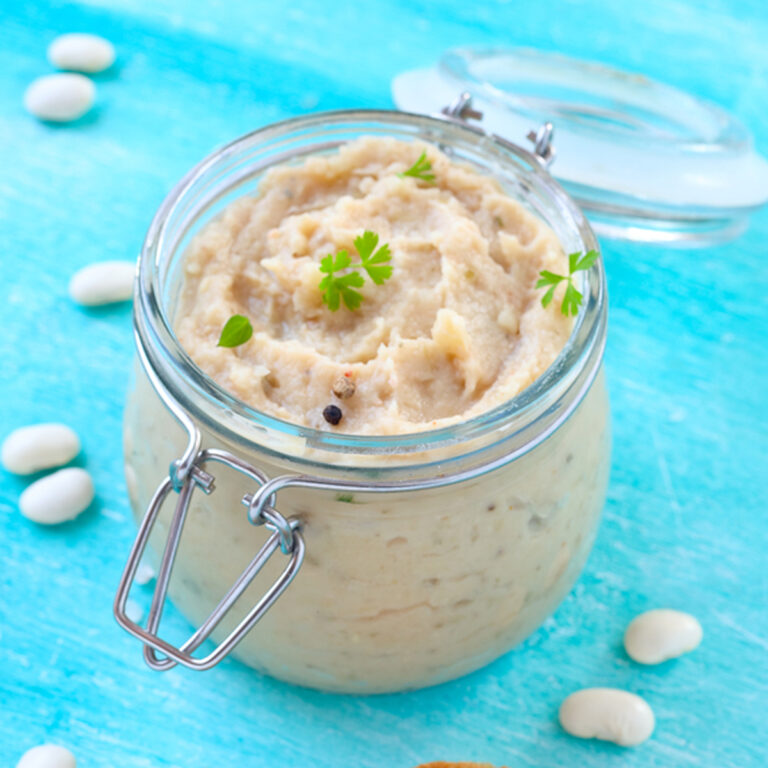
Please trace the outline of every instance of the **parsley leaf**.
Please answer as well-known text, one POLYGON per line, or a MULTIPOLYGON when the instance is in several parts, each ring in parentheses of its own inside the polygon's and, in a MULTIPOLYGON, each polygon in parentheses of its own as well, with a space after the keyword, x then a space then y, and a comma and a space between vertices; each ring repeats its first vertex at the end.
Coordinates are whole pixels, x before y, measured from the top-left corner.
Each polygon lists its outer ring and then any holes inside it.
POLYGON ((547 270, 540 271, 540 278, 536 284, 536 289, 548 285, 556 285, 563 280, 568 279, 564 276, 555 274, 547 270))
POLYGON ((561 305, 561 310, 564 315, 577 315, 583 298, 582 294, 575 286, 573 282, 573 274, 578 271, 588 270, 593 266, 599 257, 598 251, 591 250, 583 254, 578 252, 569 254, 568 258, 569 266, 569 272, 567 276, 557 274, 547 270, 542 270, 539 274, 539 279, 534 287, 539 288, 550 286, 541 299, 542 306, 546 308, 553 300, 555 290, 558 284, 565 281, 566 286, 561 305))
MULTIPOLYGON (((551 286, 544 295, 541 300, 542 306, 546 308, 553 299, 556 286, 552 284, 551 286)), ((536 285, 540 288, 541 286, 536 285)))
POLYGON ((379 239, 378 235, 370 231, 366 230, 363 234, 355 238, 353 242, 356 249, 362 261, 365 262, 371 255, 377 246, 379 239))
POLYGON ((335 279, 335 284, 346 307, 351 310, 357 309, 360 305, 363 299, 362 294, 357 291, 353 290, 353 287, 362 287, 364 284, 364 278, 358 272, 353 272, 335 279))
POLYGON ((357 287, 362 287, 364 280, 356 271, 340 277, 334 277, 334 273, 350 267, 351 260, 346 250, 341 250, 334 256, 329 254, 321 260, 319 270, 327 275, 320 282, 319 287, 323 293, 323 302, 333 311, 339 310, 341 300, 350 309, 355 309, 360 305, 363 296, 352 288, 357 287))
POLYGON ((406 171, 398 174, 401 178, 406 177, 412 177, 426 182, 431 184, 435 184, 435 175, 431 171, 431 163, 428 159, 425 151, 423 151, 415 163, 406 171))
POLYGON ((389 265, 380 267, 391 260, 391 253, 387 243, 374 252, 379 240, 378 235, 366 230, 363 235, 355 238, 354 245, 361 259, 361 265, 373 282, 379 286, 392 276, 393 267, 389 265))
POLYGON ((592 250, 587 253, 583 255, 582 259, 578 263, 573 271, 586 270, 592 267, 598 258, 598 254, 596 250, 592 250))
POLYGON ((391 253, 388 245, 384 244, 377 250, 379 235, 367 230, 355 239, 354 244, 361 260, 361 264, 352 264, 347 250, 341 250, 335 255, 329 254, 321 260, 319 270, 325 275, 318 285, 322 293, 322 300, 331 311, 337 311, 343 302, 348 309, 353 310, 359 308, 364 296, 354 289, 364 286, 364 277, 357 270, 362 268, 376 285, 381 285, 392 276, 393 267, 386 263, 391 260, 391 253), (352 271, 337 277, 336 273, 351 267, 352 271))
POLYGON ((220 336, 217 346, 230 348, 238 346, 246 342, 252 337, 253 329, 249 320, 245 316, 236 314, 229 318, 222 330, 220 336))
POLYGON ((572 282, 569 281, 566 288, 561 307, 563 314, 576 316, 583 297, 581 293, 576 289, 572 282))

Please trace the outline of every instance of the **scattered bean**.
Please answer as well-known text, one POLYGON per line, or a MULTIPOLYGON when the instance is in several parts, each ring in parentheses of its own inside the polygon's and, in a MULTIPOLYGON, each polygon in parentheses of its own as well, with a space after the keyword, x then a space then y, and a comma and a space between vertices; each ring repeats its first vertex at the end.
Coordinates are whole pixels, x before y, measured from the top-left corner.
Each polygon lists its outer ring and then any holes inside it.
POLYGON ((94 496, 93 482, 88 472, 79 468, 66 468, 46 476, 27 487, 21 495, 19 502, 20 511, 27 518, 41 524, 55 524, 76 518, 80 514, 89 506, 94 496))
POLYGON ((17 764, 17 768, 76 768, 76 760, 74 755, 67 749, 63 747, 51 744, 47 744, 34 747, 25 753, 17 764))
POLYGON ((136 584, 142 586, 148 584, 156 575, 154 568, 148 563, 142 561, 138 566, 134 580, 136 584))
POLYGON ((638 696, 623 690, 608 688, 589 688, 577 691, 566 698, 560 707, 559 718, 561 725, 569 734, 582 738, 593 738, 613 742, 622 746, 635 746, 649 738, 655 728, 655 720, 653 712, 645 700, 638 696))
POLYGON ((45 423, 18 428, 9 434, 0 448, 0 458, 4 467, 10 472, 20 475, 27 475, 42 470, 63 465, 75 458, 80 451, 80 441, 76 433, 67 425, 56 423, 45 423))
POLYGON ((658 664, 672 658, 676 658, 697 648, 703 638, 703 630, 697 619, 691 615, 680 611, 664 609, 657 609, 648 611, 636 617, 628 626, 624 636, 624 643, 627 654, 635 661, 644 664, 658 664))
POLYGON ((91 264, 81 269, 72 276, 69 285, 69 294, 73 301, 83 306, 95 306, 129 300, 133 293, 133 285, 136 268, 135 263, 127 261, 105 261, 91 264))
POLYGON ((47 54, 49 62, 56 68, 89 73, 95 73, 107 70, 115 61, 115 49, 109 41, 97 35, 81 33, 69 33, 57 37, 48 47, 47 54))
POLYGON ((335 396, 342 400, 348 399, 354 395, 356 390, 356 386, 355 383, 350 376, 342 375, 336 379, 331 390, 335 396))
POLYGON ((126 603, 125 610, 125 614, 129 620, 139 625, 144 615, 144 611, 141 605, 134 600, 129 598, 126 603))
POLYGON ((81 74, 61 73, 41 77, 33 81, 28 87, 24 95, 24 106, 33 115, 42 120, 57 122, 68 122, 83 116, 92 106, 95 99, 95 87, 92 81, 81 74))

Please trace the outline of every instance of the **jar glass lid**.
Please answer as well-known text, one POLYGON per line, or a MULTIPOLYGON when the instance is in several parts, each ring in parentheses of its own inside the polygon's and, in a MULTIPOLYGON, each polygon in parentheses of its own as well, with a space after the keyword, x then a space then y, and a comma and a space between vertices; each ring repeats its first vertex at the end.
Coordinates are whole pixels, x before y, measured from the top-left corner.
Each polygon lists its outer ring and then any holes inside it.
POLYGON ((755 151, 751 135, 740 122, 723 110, 679 90, 638 75, 552 53, 527 49, 455 50, 446 53, 436 67, 403 73, 395 78, 391 87, 397 107, 408 112, 437 113, 464 91, 472 95, 472 108, 482 113, 481 127, 517 144, 524 144, 526 135, 548 121, 553 124, 556 158, 550 170, 582 208, 599 234, 624 239, 686 245, 706 245, 730 239, 744 231, 750 214, 768 201, 768 162, 755 151))

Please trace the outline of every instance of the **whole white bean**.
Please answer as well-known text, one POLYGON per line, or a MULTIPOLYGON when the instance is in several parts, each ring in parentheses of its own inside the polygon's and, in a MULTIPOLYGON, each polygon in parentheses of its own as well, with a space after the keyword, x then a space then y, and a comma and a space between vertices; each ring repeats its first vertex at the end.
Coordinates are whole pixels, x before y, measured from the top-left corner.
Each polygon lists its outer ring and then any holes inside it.
POLYGON ((18 428, 10 433, 4 441, 0 450, 0 459, 4 467, 10 472, 21 475, 27 475, 41 470, 59 466, 67 463, 77 456, 81 448, 80 440, 75 432, 68 426, 58 423, 45 423, 18 428))
POLYGON ((644 664, 657 664, 682 655, 695 649, 700 643, 703 637, 703 630, 697 619, 691 615, 680 611, 665 609, 654 609, 639 615, 629 624, 624 636, 624 643, 627 654, 635 661, 644 664))
POLYGON ((139 624, 144 615, 144 611, 141 605, 134 600, 129 598, 126 603, 125 609, 125 613, 128 619, 134 623, 139 624))
POLYGON ((47 54, 49 62, 56 68, 89 73, 96 73, 108 69, 115 61, 115 49, 109 41, 97 35, 81 33, 69 33, 57 37, 48 47, 47 54))
POLYGON ((76 768, 76 758, 69 750, 63 747, 51 744, 46 744, 32 748, 25 753, 17 764, 17 768, 76 768))
POLYGON ((72 276, 69 285, 69 294, 73 301, 84 306, 94 306, 129 300, 132 296, 136 266, 134 262, 124 261, 104 261, 91 264, 81 269, 72 276))
POLYGON ((42 524, 56 524, 73 519, 83 512, 90 504, 94 496, 93 482, 88 472, 79 468, 66 468, 51 474, 37 481, 24 490, 19 500, 20 510, 25 517, 42 524))
POLYGON ((567 697, 562 704, 559 711, 559 719, 562 726, 569 734, 582 738, 593 738, 613 742, 622 746, 634 746, 646 740, 653 732, 655 725, 653 712, 645 700, 638 696, 623 690, 608 688, 588 688, 576 692, 567 697))
POLYGON ((137 585, 145 585, 155 578, 156 574, 155 570, 149 563, 142 561, 139 565, 136 572, 134 580, 137 585))
POLYGON ((44 76, 36 79, 28 87, 24 95, 24 106, 34 116, 42 120, 58 122, 66 122, 74 120, 85 114, 93 105, 95 98, 95 86, 91 80, 80 74, 65 73, 44 76))

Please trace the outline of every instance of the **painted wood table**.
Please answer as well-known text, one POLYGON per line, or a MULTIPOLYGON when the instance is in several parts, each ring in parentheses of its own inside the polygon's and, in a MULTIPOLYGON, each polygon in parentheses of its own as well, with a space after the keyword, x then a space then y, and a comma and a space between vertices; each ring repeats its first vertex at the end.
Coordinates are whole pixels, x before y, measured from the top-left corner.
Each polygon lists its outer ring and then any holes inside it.
POLYGON ((72 271, 94 260, 134 258, 153 212, 177 178, 218 144, 279 118, 320 109, 390 106, 389 80, 401 70, 430 64, 448 47, 459 45, 534 45, 643 72, 724 105, 752 128, 763 153, 768 152, 768 14, 763 0, 651 0, 643 4, 557 1, 546 3, 389 2, 193 3, 184 0, 86 0, 76 3, 3 2, 0 29, 0 434, 32 421, 65 420, 84 437, 81 459, 96 479, 97 501, 78 521, 58 527, 40 528, 19 515, 16 503, 26 481, 0 474, 0 763, 11 767, 26 748, 47 740, 71 746, 84 768, 224 765, 405 768, 430 759, 472 759, 513 766, 760 768, 768 763, 768 614, 766 488, 766 330, 768 211, 756 215, 748 232, 733 244, 695 252, 604 242, 612 310, 607 358, 615 438, 612 478, 602 530, 582 578, 556 614, 520 648, 478 673, 446 685, 411 694, 363 698, 324 695, 268 680, 230 660, 205 675, 178 669, 160 676, 144 667, 136 643, 117 627, 110 612, 114 590, 133 532, 122 475, 121 412, 132 355, 129 305, 82 311, 65 296, 72 271), (41 125, 22 111, 22 91, 34 77, 49 72, 44 49, 57 32, 93 30, 115 41, 118 65, 97 79, 98 105, 90 115, 70 126, 41 125), (654 707, 659 722, 652 740, 634 750, 569 738, 556 725, 557 706, 566 694, 586 685, 613 685, 637 691, 654 707), (621 650, 622 629, 635 613, 657 605, 691 610, 704 623, 705 641, 696 653, 653 669, 632 664, 621 650))

